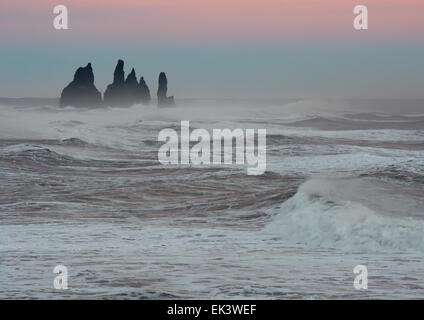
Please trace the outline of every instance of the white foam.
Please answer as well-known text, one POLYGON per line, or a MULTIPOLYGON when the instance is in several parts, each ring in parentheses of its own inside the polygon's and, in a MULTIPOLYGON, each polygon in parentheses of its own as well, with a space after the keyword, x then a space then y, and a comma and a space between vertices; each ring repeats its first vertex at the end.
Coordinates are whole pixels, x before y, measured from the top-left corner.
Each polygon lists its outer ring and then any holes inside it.
MULTIPOLYGON (((287 243, 299 244, 311 247, 317 247, 334 248, 352 251, 377 252, 382 251, 424 251, 424 221, 416 217, 394 216, 378 212, 359 202, 348 200, 337 190, 343 188, 341 183, 333 184, 329 180, 321 179, 312 179, 301 186, 294 196, 282 204, 277 215, 273 219, 265 228, 264 232, 278 235, 287 243)), ((349 188, 346 193, 353 191, 349 188)))

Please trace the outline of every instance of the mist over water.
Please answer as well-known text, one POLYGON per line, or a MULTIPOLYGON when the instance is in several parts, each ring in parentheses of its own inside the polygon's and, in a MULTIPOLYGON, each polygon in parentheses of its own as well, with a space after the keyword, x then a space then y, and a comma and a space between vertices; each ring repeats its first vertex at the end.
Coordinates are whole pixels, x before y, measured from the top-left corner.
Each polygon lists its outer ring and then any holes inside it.
POLYGON ((62 109, 52 104, 0 105, 0 298, 296 298, 309 299, 346 298, 423 298, 424 206, 424 100, 294 100, 190 100, 178 102, 178 108, 160 108, 137 105, 129 108, 62 109), (163 166, 158 161, 158 133, 165 128, 179 129, 181 120, 189 120, 191 129, 250 128, 267 130, 267 171, 261 176, 247 176, 245 167, 236 165, 203 166, 185 165, 163 166), (62 263, 69 268, 69 289, 61 293, 53 289, 53 267, 62 263), (360 263, 368 266, 369 290, 357 292, 353 287, 353 268, 360 263))

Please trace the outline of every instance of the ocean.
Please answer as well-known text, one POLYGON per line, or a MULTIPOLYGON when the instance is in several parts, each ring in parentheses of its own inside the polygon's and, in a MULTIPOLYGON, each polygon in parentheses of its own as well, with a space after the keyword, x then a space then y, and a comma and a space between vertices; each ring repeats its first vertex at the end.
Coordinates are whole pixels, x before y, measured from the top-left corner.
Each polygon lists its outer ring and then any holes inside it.
POLYGON ((344 100, 338 99, 248 100, 206 100, 196 99, 177 101, 177 107, 157 109, 155 105, 92 109, 60 108, 48 101, 33 103, 28 99, 22 104, 0 101, 0 298, 7 299, 353 299, 423 299, 424 292, 424 100, 344 100), (191 129, 248 128, 267 130, 267 168, 263 175, 247 175, 245 165, 163 165, 158 160, 158 133, 165 128, 179 129, 181 120, 189 120, 191 129), (58 290, 53 287, 55 265, 65 265, 68 270, 68 290, 58 290), (353 283, 356 275, 352 270, 358 265, 366 265, 368 272, 368 289, 355 290, 353 283))

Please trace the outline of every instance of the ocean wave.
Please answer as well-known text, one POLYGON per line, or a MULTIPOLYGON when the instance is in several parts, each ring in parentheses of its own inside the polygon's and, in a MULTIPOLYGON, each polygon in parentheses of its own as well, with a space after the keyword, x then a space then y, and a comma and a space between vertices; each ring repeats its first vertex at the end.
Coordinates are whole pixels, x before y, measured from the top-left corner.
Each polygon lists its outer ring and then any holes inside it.
POLYGON ((4 161, 21 162, 33 162, 40 163, 46 165, 60 165, 64 166, 74 164, 77 160, 69 156, 60 154, 45 147, 40 146, 36 145, 26 144, 19 144, 15 145, 11 145, 4 147, 0 149, 0 159, 4 161))
POLYGON ((416 217, 388 215, 377 211, 358 201, 352 201, 338 197, 337 185, 332 185, 328 180, 312 179, 300 186, 297 193, 291 198, 284 202, 277 213, 265 228, 263 232, 276 235, 287 242, 313 248, 329 248, 346 250, 352 252, 372 252, 391 251, 402 252, 407 251, 424 252, 424 220, 416 217))
POLYGON ((70 146, 83 147, 91 145, 87 142, 81 139, 77 138, 70 138, 66 139, 60 140, 59 144, 62 145, 66 146, 70 146))
POLYGON ((378 130, 386 129, 405 130, 424 130, 424 120, 419 118, 413 118, 407 119, 405 118, 399 119, 399 117, 387 117, 383 119, 378 119, 372 114, 367 114, 368 119, 364 117, 360 118, 334 117, 335 116, 329 117, 317 116, 312 118, 286 123, 287 126, 302 127, 306 127, 324 130, 371 130, 369 129, 378 130))

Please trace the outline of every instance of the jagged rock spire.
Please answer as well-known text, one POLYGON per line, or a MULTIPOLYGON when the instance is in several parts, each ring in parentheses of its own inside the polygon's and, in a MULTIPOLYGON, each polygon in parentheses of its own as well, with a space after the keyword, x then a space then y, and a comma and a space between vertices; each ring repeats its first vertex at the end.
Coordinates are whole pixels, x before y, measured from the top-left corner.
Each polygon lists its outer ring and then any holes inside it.
POLYGON ((125 89, 125 82, 124 61, 121 59, 119 59, 115 68, 114 72, 113 83, 108 85, 106 90, 104 94, 104 103, 109 106, 119 106, 127 104, 127 93, 125 89))
POLYGON ((130 106, 136 103, 139 103, 140 101, 138 89, 138 84, 136 76, 135 70, 134 67, 128 76, 125 82, 126 97, 126 101, 123 103, 130 106))
POLYGON ((125 74, 124 69, 124 61, 121 59, 119 59, 115 68, 114 75, 113 84, 118 85, 123 85, 124 83, 125 74))
POLYGON ((133 67, 132 70, 129 75, 128 73, 128 75, 127 78, 125 82, 126 85, 138 85, 137 79, 136 76, 135 70, 133 67))
POLYGON ((91 63, 88 63, 86 67, 79 67, 76 71, 72 82, 68 86, 64 88, 61 94, 60 102, 60 106, 88 107, 96 107, 102 105, 101 93, 97 89, 94 84, 94 76, 92 68, 91 63))
POLYGON ((168 84, 167 79, 165 72, 161 72, 159 75, 158 84, 158 89, 157 93, 158 101, 158 106, 160 107, 171 106, 175 106, 174 98, 173 96, 169 97, 167 97, 167 89, 168 91, 167 82, 168 84))
POLYGON ((139 96, 140 100, 143 104, 147 104, 150 102, 151 98, 150 91, 144 79, 144 77, 141 77, 139 83, 139 96))

